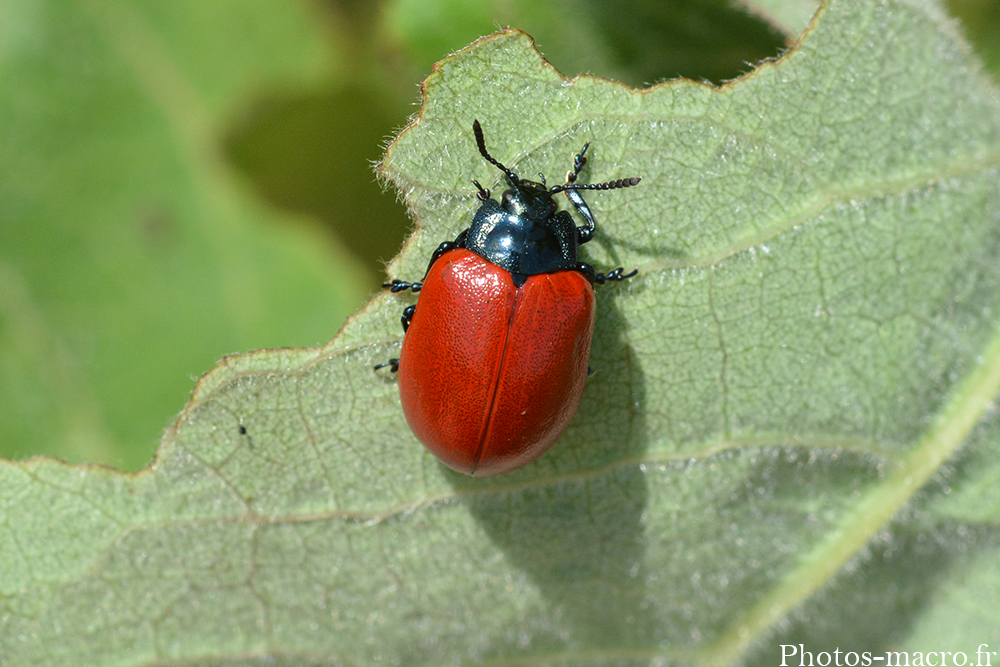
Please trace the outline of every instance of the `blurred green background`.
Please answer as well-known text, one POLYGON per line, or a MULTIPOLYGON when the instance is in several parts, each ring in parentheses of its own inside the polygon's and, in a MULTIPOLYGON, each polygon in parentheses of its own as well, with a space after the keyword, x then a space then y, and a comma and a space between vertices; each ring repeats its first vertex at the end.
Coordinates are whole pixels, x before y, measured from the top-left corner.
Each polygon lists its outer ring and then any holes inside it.
MULTIPOLYGON (((388 140, 418 111, 420 83, 436 61, 500 27, 515 26, 533 35, 545 57, 566 76, 590 73, 641 86, 679 77, 721 83, 748 71, 761 59, 778 56, 794 39, 813 2, 768 0, 751 13, 731 3, 711 0, 558 1, 552 0, 410 0, 302 2, 251 0, 93 2, 82 6, 34 0, 0 0, 0 456, 17 459, 39 454, 136 470, 150 463, 162 433, 182 408, 196 379, 225 355, 261 348, 322 345, 379 286, 385 263, 398 251, 411 224, 395 192, 382 190, 372 171, 388 140)), ((1000 73, 1000 0, 953 0, 950 6, 988 68, 1000 73)))

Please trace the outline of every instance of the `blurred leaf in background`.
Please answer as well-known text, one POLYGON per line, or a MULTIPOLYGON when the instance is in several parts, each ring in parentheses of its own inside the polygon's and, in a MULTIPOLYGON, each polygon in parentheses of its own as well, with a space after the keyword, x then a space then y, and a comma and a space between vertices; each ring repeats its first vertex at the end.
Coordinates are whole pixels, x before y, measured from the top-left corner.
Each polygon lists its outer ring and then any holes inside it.
POLYGON ((628 2, 606 2, 599 0, 568 2, 445 0, 386 0, 382 37, 395 44, 423 71, 444 53, 452 52, 479 36, 509 25, 524 29, 536 40, 546 57, 567 76, 589 73, 616 79, 633 86, 643 86, 678 77, 721 83, 751 69, 755 62, 780 54, 790 38, 760 18, 740 10, 727 0, 632 0, 628 2))
POLYGON ((993 75, 995 79, 1000 78, 1000 0, 949 0, 949 9, 960 19, 963 30, 987 68, 993 75))
POLYGON ((329 339, 370 288, 356 259, 313 221, 261 204, 248 181, 236 177, 221 150, 220 138, 251 96, 265 90, 300 90, 336 79, 343 72, 342 56, 325 35, 323 16, 306 3, 261 0, 253 2, 116 2, 64 3, 11 0, 0 4, 0 289, 0 453, 15 458, 43 452, 74 461, 102 462, 133 470, 148 463, 162 433, 190 392, 192 381, 227 353, 254 348, 319 344, 329 339))

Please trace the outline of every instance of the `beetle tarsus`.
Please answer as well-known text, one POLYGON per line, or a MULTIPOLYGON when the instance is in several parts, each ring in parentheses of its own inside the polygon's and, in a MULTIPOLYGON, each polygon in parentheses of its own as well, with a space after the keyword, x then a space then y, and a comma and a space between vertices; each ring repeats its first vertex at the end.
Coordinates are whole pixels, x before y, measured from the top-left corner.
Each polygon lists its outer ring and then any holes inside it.
POLYGON ((639 273, 637 268, 625 275, 623 267, 619 267, 607 273, 598 273, 590 264, 579 262, 575 268, 594 284, 603 285, 608 282, 619 282, 633 277, 639 273))
POLYGON ((387 362, 379 364, 374 366, 374 371, 378 372, 377 371, 383 368, 388 367, 390 368, 390 372, 397 373, 399 369, 399 358, 390 358, 387 362))
POLYGON ((588 141, 584 146, 579 153, 574 156, 574 166, 573 170, 567 173, 566 182, 569 184, 575 183, 580 172, 588 161, 585 155, 590 144, 588 141))
POLYGON ((605 274, 597 273, 595 276, 595 282, 600 285, 613 281, 622 281, 633 277, 639 273, 637 268, 627 274, 624 274, 624 267, 619 267, 605 274))
POLYGON ((414 293, 418 293, 422 287, 422 283, 418 282, 408 282, 395 279, 388 283, 382 284, 382 287, 388 289, 393 293, 397 293, 410 290, 414 293))

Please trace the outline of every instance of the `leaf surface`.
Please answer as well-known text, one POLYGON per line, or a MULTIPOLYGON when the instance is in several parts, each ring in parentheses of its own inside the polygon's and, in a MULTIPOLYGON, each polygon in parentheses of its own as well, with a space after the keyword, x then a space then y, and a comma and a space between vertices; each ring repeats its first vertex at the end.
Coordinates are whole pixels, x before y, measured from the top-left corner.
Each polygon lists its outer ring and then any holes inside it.
POLYGON ((781 643, 877 652, 892 646, 969 652, 998 626, 997 606, 979 592, 998 579, 997 425, 988 410, 1000 387, 1000 262, 1000 98, 943 15, 932 4, 830 2, 787 56, 722 89, 681 81, 638 92, 595 77, 565 80, 541 59, 527 35, 512 30, 484 39, 443 62, 426 83, 421 115, 392 145, 380 170, 403 192, 419 227, 389 273, 418 279, 435 245, 459 233, 476 204, 471 177, 497 191, 499 176, 475 152, 471 120, 480 119, 492 154, 520 172, 560 178, 583 141, 593 141, 586 178, 593 182, 639 174, 641 186, 590 197, 600 229, 585 258, 601 267, 639 266, 637 279, 600 290, 591 377, 579 414, 565 437, 539 461, 509 475, 483 480, 450 473, 426 453, 404 425, 394 379, 371 374, 371 365, 398 352, 398 314, 408 298, 382 294, 323 349, 264 352, 229 358, 202 380, 187 408, 165 439, 154 468, 133 476, 39 460, 0 466, 4 519, 0 530, 0 650, 11 664, 258 664, 395 664, 773 665, 781 643))

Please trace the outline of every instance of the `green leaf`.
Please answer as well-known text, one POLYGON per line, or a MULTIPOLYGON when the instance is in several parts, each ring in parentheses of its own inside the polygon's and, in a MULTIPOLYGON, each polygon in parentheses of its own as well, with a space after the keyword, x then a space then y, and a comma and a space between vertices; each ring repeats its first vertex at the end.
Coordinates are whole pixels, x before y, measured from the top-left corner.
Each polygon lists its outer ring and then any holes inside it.
POLYGON ((584 141, 593 141, 586 179, 643 176, 640 187, 591 197, 600 229, 586 256, 598 266, 640 266, 637 279, 600 289, 591 378, 580 412, 564 438, 536 463, 496 479, 472 479, 450 472, 428 455, 405 427, 394 380, 370 370, 398 350, 400 295, 380 295, 325 348, 263 352, 229 358, 201 380, 189 405, 163 441, 155 467, 134 476, 40 460, 0 464, 0 654, 11 664, 302 664, 775 665, 782 644, 804 643, 812 651, 975 650, 1000 623, 993 594, 980 592, 998 579, 997 428, 990 406, 1000 390, 1000 179, 1000 98, 941 11, 930 3, 828 2, 793 51, 722 89, 681 81, 641 91, 589 76, 567 81, 543 61, 525 34, 507 30, 446 59, 427 81, 421 114, 391 147, 380 169, 404 194, 419 227, 389 273, 419 277, 434 246, 463 228, 476 204, 471 177, 496 190, 499 175, 477 155, 469 127, 478 117, 493 155, 522 172, 561 175, 584 141))
POLYGON ((42 450, 73 461, 105 462, 136 469, 148 464, 169 420, 191 391, 192 379, 233 350, 326 342, 368 289, 351 257, 314 224, 266 209, 222 160, 220 144, 234 113, 259 89, 280 86, 290 90, 304 89, 331 75, 331 48, 311 25, 315 15, 297 4, 270 0, 214 2, 49 3, 17 0, 0 4, 0 400, 0 454, 16 457, 42 450))

